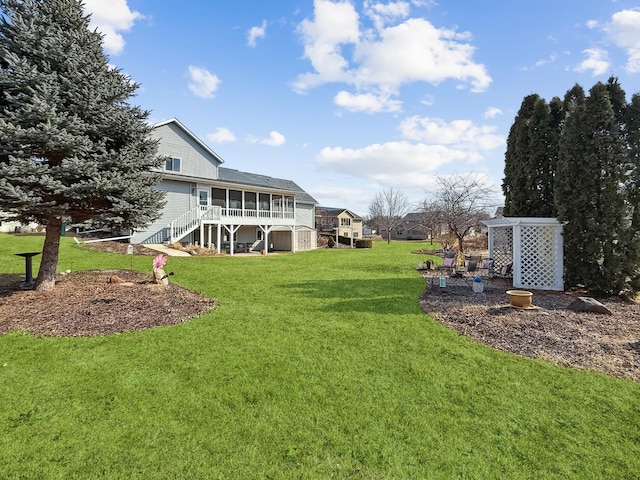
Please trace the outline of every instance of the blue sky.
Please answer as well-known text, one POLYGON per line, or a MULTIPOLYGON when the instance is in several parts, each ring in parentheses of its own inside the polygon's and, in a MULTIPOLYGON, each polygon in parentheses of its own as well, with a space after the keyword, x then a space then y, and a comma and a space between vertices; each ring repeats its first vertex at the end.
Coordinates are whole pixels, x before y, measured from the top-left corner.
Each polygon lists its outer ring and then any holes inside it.
POLYGON ((534 92, 547 99, 562 95, 577 82, 587 90, 595 83, 616 75, 629 97, 640 90, 640 2, 621 0, 454 1, 410 0, 399 1, 279 0, 268 1, 230 0, 195 1, 143 0, 84 0, 94 26, 105 34, 104 47, 110 61, 142 86, 131 102, 151 111, 153 123, 175 117, 223 158, 225 167, 293 180, 325 206, 349 208, 363 217, 374 194, 388 188, 400 189, 416 205, 434 190, 436 176, 476 174, 495 187, 496 203, 500 202, 506 137, 523 98, 534 92))

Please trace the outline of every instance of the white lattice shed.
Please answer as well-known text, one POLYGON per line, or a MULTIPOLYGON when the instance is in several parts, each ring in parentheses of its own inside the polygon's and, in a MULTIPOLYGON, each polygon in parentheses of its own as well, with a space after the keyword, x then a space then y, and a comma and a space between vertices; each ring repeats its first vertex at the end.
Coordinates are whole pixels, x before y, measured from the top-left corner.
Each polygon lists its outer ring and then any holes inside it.
POLYGON ((562 224, 554 218, 512 217, 503 217, 482 221, 488 228, 488 239, 489 257, 494 259, 494 272, 500 272, 503 266, 512 263, 513 267, 513 287, 546 290, 563 290, 563 247, 562 224))

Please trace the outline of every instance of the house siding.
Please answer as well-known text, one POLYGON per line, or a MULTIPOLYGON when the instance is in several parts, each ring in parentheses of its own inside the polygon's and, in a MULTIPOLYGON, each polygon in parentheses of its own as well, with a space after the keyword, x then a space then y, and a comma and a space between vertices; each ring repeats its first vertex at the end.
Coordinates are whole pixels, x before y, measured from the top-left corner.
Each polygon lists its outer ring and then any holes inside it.
POLYGON ((163 243, 169 240, 168 224, 188 211, 196 205, 196 197, 191 195, 191 189, 196 185, 189 182, 184 182, 164 180, 155 188, 166 193, 165 199, 166 204, 162 212, 162 216, 145 229, 137 230, 131 240, 131 243, 141 243, 154 244, 163 243))
POLYGON ((313 229, 315 221, 315 210, 314 205, 303 203, 296 203, 296 225, 308 227, 313 229))
POLYGON ((181 170, 174 173, 192 177, 205 178, 213 180, 218 179, 218 165, 209 153, 180 127, 173 123, 160 126, 153 130, 152 136, 159 140, 159 152, 163 155, 181 158, 181 170))

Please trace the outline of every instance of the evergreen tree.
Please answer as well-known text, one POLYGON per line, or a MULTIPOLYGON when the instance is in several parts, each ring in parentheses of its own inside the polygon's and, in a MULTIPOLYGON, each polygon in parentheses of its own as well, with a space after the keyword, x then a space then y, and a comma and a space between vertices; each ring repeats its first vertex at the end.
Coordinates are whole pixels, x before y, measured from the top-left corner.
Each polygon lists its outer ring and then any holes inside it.
POLYGON ((156 218, 163 201, 161 194, 153 188, 160 179, 151 171, 163 161, 157 155, 157 146, 150 136, 150 127, 146 122, 149 113, 126 103, 138 87, 128 77, 110 66, 102 48, 102 36, 89 28, 89 18, 84 15, 80 0, 0 0, 2 15, 0 22, 0 159, 0 209, 15 214, 20 221, 36 221, 47 226, 36 290, 49 290, 54 287, 62 222, 66 220, 104 225, 121 229, 130 229, 148 224, 156 218))
POLYGON ((530 181, 527 176, 529 168, 528 163, 530 141, 529 126, 535 105, 540 98, 536 93, 524 98, 507 138, 507 148, 505 156, 505 175, 502 186, 505 199, 504 216, 528 216, 530 203, 529 190, 530 181))
POLYGON ((544 99, 540 98, 536 101, 529 123, 529 146, 526 158, 526 163, 523 167, 526 178, 526 189, 524 193, 528 196, 526 208, 518 215, 536 217, 550 217, 555 216, 555 211, 553 199, 553 190, 554 178, 557 160, 558 138, 552 125, 550 108, 544 99))
POLYGON ((586 153, 585 114, 585 96, 583 88, 577 84, 565 94, 564 103, 565 118, 559 141, 558 161, 555 180, 554 199, 559 220, 564 222, 564 246, 565 284, 571 286, 584 284, 589 275, 585 265, 590 259, 584 249, 586 236, 597 224, 593 217, 594 209, 591 204, 593 199, 591 194, 597 184, 597 177, 592 176, 593 168, 588 168, 584 163, 586 153))
MULTIPOLYGON (((620 134, 620 126, 619 119, 615 111, 606 85, 599 82, 591 88, 586 103, 587 132, 591 132, 587 153, 590 158, 587 163, 595 165, 594 175, 599 177, 598 187, 594 192, 597 221, 595 236, 593 275, 587 285, 590 291, 604 295, 619 294, 624 288, 626 282, 625 273, 626 255, 629 244, 629 226, 626 215, 624 192, 621 187, 625 178, 626 150, 620 134)), ((620 105, 625 105, 624 97, 620 105)))
POLYGON ((626 128, 626 139, 628 158, 625 186, 626 197, 628 209, 628 217, 630 224, 630 233, 628 254, 627 271, 630 283, 629 288, 635 292, 640 291, 640 94, 634 94, 626 110, 625 122, 626 128))
POLYGON ((617 294, 624 289, 626 281, 626 255, 629 244, 629 223, 626 218, 624 192, 621 188, 626 160, 626 152, 619 131, 619 124, 612 106, 607 86, 599 82, 592 87, 582 107, 575 103, 566 120, 561 141, 560 160, 556 185, 558 210, 562 220, 566 221, 565 236, 566 281, 571 285, 583 284, 591 292, 602 295, 617 294))
POLYGON ((626 136, 626 125, 627 111, 626 94, 619 83, 617 77, 611 77, 607 80, 606 88, 608 92, 611 104, 616 119, 620 127, 620 134, 624 139, 626 136))

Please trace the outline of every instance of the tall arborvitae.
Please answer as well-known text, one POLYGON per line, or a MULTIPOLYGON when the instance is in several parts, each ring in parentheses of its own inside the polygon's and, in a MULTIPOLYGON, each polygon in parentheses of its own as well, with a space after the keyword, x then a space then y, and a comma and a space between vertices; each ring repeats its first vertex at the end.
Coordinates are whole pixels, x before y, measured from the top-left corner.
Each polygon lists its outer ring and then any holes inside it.
POLYGON ((626 98, 626 94, 619 83, 617 77, 610 77, 606 83, 606 87, 614 114, 617 121, 620 126, 620 135, 624 138, 626 135, 627 107, 626 98))
POLYGON ((630 281, 629 288, 634 291, 640 291, 640 94, 634 94, 626 110, 625 123, 626 127, 627 159, 627 167, 625 184, 628 213, 631 228, 630 237, 629 260, 627 266, 630 281))
POLYGON ((162 196, 153 187, 159 179, 150 173, 161 161, 156 154, 156 143, 151 140, 148 113, 125 103, 138 87, 128 77, 110 66, 103 52, 101 35, 89 29, 89 18, 83 14, 80 0, 0 0, 0 90, 3 94, 0 111, 0 209, 15 214, 21 221, 36 221, 45 225, 47 230, 36 288, 49 291, 54 286, 62 221, 68 217, 74 222, 90 222, 126 229, 145 225, 155 218, 162 204, 162 196))
POLYGON ((544 99, 540 98, 536 101, 529 123, 529 146, 525 164, 523 168, 526 176, 526 188, 524 193, 528 196, 526 208, 518 214, 519 216, 542 217, 550 217, 555 216, 555 210, 553 198, 553 187, 556 164, 558 141, 557 133, 552 124, 550 108, 544 99))
POLYGON ((589 257, 584 247, 584 237, 597 223, 592 217, 594 209, 592 202, 593 184, 589 189, 585 187, 598 179, 590 173, 593 169, 587 169, 584 163, 587 148, 585 134, 585 96, 583 88, 576 84, 565 96, 564 103, 565 118, 559 142, 559 150, 555 181, 554 199, 559 220, 565 222, 564 231, 564 246, 565 284, 571 286, 583 284, 590 273, 586 267, 589 257))
POLYGON ((617 294, 624 289, 626 281, 626 254, 629 243, 629 224, 627 220, 622 184, 626 153, 619 131, 619 124, 612 106, 607 88, 604 84, 598 83, 590 89, 589 96, 582 104, 582 90, 574 88, 565 103, 569 107, 561 138, 559 161, 556 180, 556 203, 560 220, 565 221, 565 280, 568 285, 583 285, 593 293, 603 295, 617 294))
POLYGON ((587 163, 596 167, 591 173, 597 180, 596 188, 592 193, 595 198, 595 241, 593 246, 594 253, 592 275, 587 284, 588 289, 595 293, 605 295, 618 294, 624 289, 626 281, 627 250, 629 246, 629 225, 627 221, 623 185, 626 161, 626 149, 620 134, 620 124, 613 107, 607 86, 599 82, 591 88, 586 103, 586 128, 590 135, 587 152, 587 163))
POLYGON ((531 94, 523 99, 520 109, 510 130, 507 140, 507 148, 505 156, 505 176, 502 186, 505 199, 504 216, 529 216, 530 202, 528 187, 529 183, 528 174, 529 147, 530 143, 529 130, 530 120, 537 101, 541 98, 536 94, 531 94))

